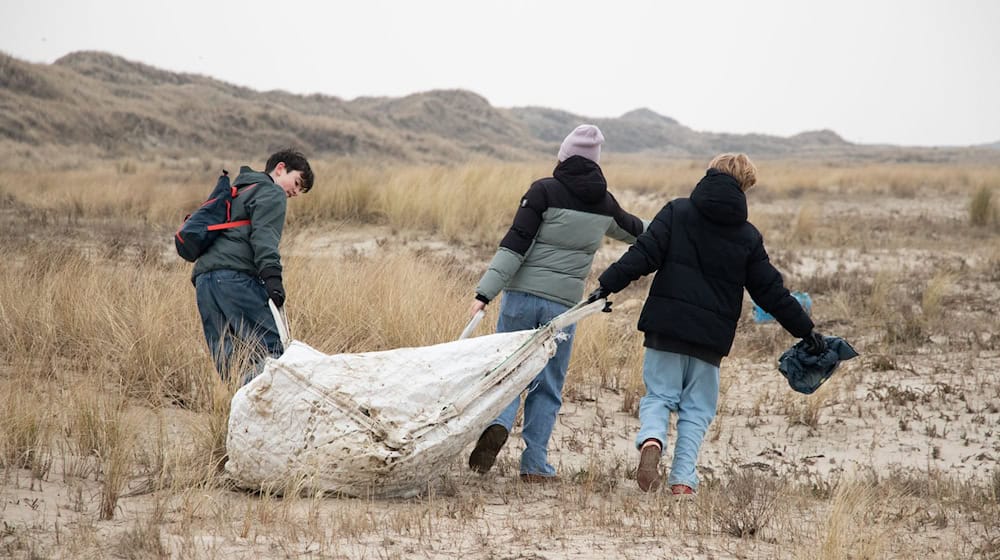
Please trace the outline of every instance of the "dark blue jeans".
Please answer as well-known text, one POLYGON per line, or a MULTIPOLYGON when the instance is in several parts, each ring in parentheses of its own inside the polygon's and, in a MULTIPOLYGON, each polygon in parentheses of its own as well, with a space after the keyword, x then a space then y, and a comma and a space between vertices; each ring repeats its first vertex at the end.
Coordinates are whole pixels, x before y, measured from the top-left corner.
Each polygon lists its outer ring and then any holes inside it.
MULTIPOLYGON (((558 343, 555 355, 550 359, 528 387, 524 402, 524 410, 522 432, 525 448, 521 455, 520 470, 521 474, 535 474, 545 476, 556 476, 556 470, 547 460, 547 447, 562 403, 562 390, 570 360, 575 324, 563 329, 568 338, 558 343)), ((567 310, 569 306, 526 293, 514 291, 504 291, 496 332, 511 332, 538 328, 567 310)), ((510 432, 521 403, 519 394, 493 423, 502 425, 510 432)))
POLYGON ((274 319, 269 309, 266 289, 260 279, 245 273, 232 270, 216 270, 200 274, 195 279, 196 297, 206 340, 217 370, 224 381, 229 379, 234 351, 246 352, 248 370, 241 374, 242 384, 246 384, 259 373, 267 356, 279 357, 283 349, 274 319))

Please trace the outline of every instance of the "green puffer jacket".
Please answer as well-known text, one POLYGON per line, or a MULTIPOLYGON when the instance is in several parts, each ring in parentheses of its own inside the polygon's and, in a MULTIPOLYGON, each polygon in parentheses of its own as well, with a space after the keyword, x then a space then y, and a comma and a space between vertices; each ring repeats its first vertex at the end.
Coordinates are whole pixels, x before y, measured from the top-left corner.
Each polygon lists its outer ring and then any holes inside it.
POLYGON ((476 298, 487 303, 503 290, 520 291, 572 306, 582 299, 586 277, 589 273, 595 252, 599 249, 605 236, 632 244, 648 223, 623 210, 607 189, 607 183, 598 164, 580 156, 574 156, 558 164, 552 177, 535 181, 522 199, 512 225, 476 289, 476 298))
POLYGON ((264 268, 274 268, 281 270, 279 247, 287 209, 287 195, 266 173, 256 172, 244 165, 232 185, 242 189, 232 203, 231 216, 233 221, 247 219, 251 220, 251 225, 224 230, 221 235, 196 262, 192 274, 192 279, 205 272, 222 269, 241 271, 256 277, 264 268), (255 186, 242 190, 251 184, 255 186))

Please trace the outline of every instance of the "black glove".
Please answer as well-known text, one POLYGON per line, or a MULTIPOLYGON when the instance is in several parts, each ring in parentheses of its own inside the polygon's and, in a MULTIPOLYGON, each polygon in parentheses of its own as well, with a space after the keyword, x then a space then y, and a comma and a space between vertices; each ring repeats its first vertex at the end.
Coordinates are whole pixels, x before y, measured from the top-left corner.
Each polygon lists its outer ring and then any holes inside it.
POLYGON ((264 283, 269 297, 274 302, 277 307, 281 308, 285 301, 286 296, 284 290, 280 271, 274 268, 269 268, 262 270, 260 276, 264 283))
POLYGON ((822 354, 826 351, 827 347, 826 343, 822 334, 814 330, 811 333, 802 339, 805 345, 805 349, 809 354, 817 356, 822 354))
POLYGON ((606 299, 613 292, 604 286, 600 286, 588 296, 586 302, 589 304, 601 299, 605 299, 605 304, 601 311, 605 313, 609 313, 612 312, 612 302, 606 299))
POLYGON ((607 288, 599 284, 599 287, 589 294, 586 300, 587 304, 593 303, 600 299, 605 299, 613 293, 607 288))

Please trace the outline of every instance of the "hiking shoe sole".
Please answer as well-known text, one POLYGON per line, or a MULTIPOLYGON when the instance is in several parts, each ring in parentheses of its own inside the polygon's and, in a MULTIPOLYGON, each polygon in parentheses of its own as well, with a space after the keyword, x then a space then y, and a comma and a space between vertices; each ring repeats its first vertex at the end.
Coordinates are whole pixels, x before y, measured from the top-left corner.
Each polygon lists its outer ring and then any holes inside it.
POLYGON ((499 424, 493 424, 486 428, 479 438, 468 460, 469 468, 478 473, 485 474, 491 469, 495 462, 497 456, 508 438, 508 430, 499 424))
POLYGON ((641 450, 639 466, 636 475, 636 479, 640 489, 645 492, 656 491, 660 485, 660 475, 658 467, 661 455, 661 451, 659 447, 651 445, 641 450))
POLYGON ((548 476, 531 473, 521 473, 520 478, 521 482, 531 484, 551 484, 560 482, 560 478, 557 476, 548 476))

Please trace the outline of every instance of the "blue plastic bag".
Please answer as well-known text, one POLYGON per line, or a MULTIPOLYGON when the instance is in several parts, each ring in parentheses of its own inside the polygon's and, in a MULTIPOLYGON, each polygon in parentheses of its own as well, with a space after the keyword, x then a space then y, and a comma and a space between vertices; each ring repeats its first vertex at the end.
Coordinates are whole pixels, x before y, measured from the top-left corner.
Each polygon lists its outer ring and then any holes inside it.
MULTIPOLYGON (((807 314, 811 314, 812 301, 808 293, 795 291, 790 293, 800 304, 803 307, 807 314)), ((775 320, 773 316, 766 312, 754 302, 753 305, 753 318, 754 322, 759 323, 769 322, 775 320)))

